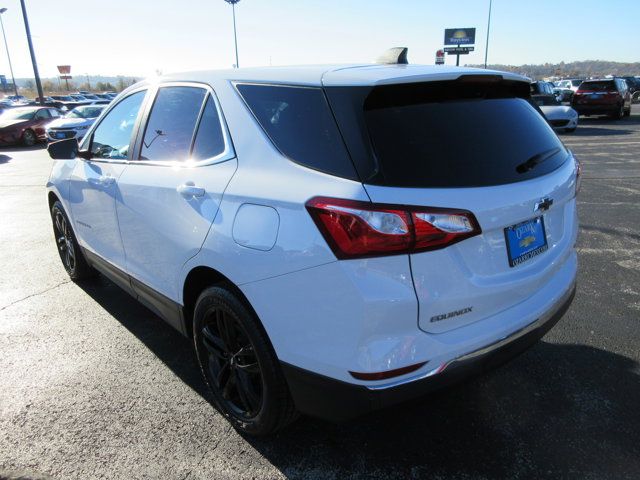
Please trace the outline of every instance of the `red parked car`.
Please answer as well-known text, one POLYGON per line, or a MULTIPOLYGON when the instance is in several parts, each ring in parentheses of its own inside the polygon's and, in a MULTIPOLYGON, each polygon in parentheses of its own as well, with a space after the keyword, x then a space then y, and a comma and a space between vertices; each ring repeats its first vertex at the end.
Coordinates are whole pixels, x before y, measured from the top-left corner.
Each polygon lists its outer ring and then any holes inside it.
POLYGON ((590 80, 583 81, 572 99, 572 107, 581 115, 609 115, 613 118, 617 119, 630 115, 631 107, 631 97, 629 89, 625 80, 620 78, 610 78, 612 79, 590 80))
POLYGON ((48 123, 62 115, 57 109, 49 107, 19 107, 5 110, 0 116, 0 145, 22 144, 26 146, 32 146, 38 141, 42 141, 46 140, 46 135, 45 128, 48 123))

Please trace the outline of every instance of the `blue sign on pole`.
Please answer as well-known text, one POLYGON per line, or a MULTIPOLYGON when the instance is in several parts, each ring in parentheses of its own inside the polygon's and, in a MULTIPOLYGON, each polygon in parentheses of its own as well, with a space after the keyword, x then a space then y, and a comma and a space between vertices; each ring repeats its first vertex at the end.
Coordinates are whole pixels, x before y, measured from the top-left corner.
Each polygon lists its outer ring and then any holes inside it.
POLYGON ((475 44, 475 28, 455 28, 453 29, 445 29, 445 36, 444 45, 471 45, 475 44))
POLYGON ((6 90, 7 88, 7 83, 6 76, 4 75, 0 75, 0 83, 2 86, 3 90, 6 90))

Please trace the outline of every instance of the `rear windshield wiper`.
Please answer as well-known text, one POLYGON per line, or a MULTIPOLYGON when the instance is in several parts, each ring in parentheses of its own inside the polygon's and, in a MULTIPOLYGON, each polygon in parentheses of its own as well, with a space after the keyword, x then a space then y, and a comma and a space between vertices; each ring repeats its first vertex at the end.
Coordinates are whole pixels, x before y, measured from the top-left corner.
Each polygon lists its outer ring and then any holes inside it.
POLYGON ((552 149, 544 151, 533 156, 526 161, 516 167, 516 171, 521 174, 529 171, 533 169, 538 165, 554 155, 560 151, 560 148, 557 147, 552 149))

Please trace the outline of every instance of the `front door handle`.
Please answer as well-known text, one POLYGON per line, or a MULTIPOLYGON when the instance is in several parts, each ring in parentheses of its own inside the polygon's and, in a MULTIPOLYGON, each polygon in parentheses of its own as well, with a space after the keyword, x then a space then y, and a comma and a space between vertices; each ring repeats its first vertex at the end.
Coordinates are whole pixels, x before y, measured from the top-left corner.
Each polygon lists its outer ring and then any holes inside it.
POLYGON ((192 182, 187 182, 187 183, 177 186, 177 192, 184 197, 188 198, 193 197, 203 197, 205 194, 205 189, 200 187, 195 186, 192 182))

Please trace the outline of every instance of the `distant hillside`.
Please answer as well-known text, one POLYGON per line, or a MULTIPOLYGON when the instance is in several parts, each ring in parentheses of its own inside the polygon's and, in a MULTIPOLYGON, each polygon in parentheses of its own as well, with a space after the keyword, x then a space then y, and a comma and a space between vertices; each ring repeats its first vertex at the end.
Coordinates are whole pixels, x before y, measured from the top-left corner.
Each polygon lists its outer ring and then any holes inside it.
MULTIPOLYGON (((598 60, 587 60, 566 63, 562 62, 555 64, 548 63, 537 65, 523 65, 519 66, 505 65, 488 65, 488 68, 513 72, 520 73, 537 80, 548 77, 577 77, 581 78, 592 77, 603 77, 607 75, 624 76, 634 75, 635 76, 640 75, 640 62, 630 63, 614 62, 598 60)), ((468 65, 474 67, 483 67, 483 65, 468 65)))

